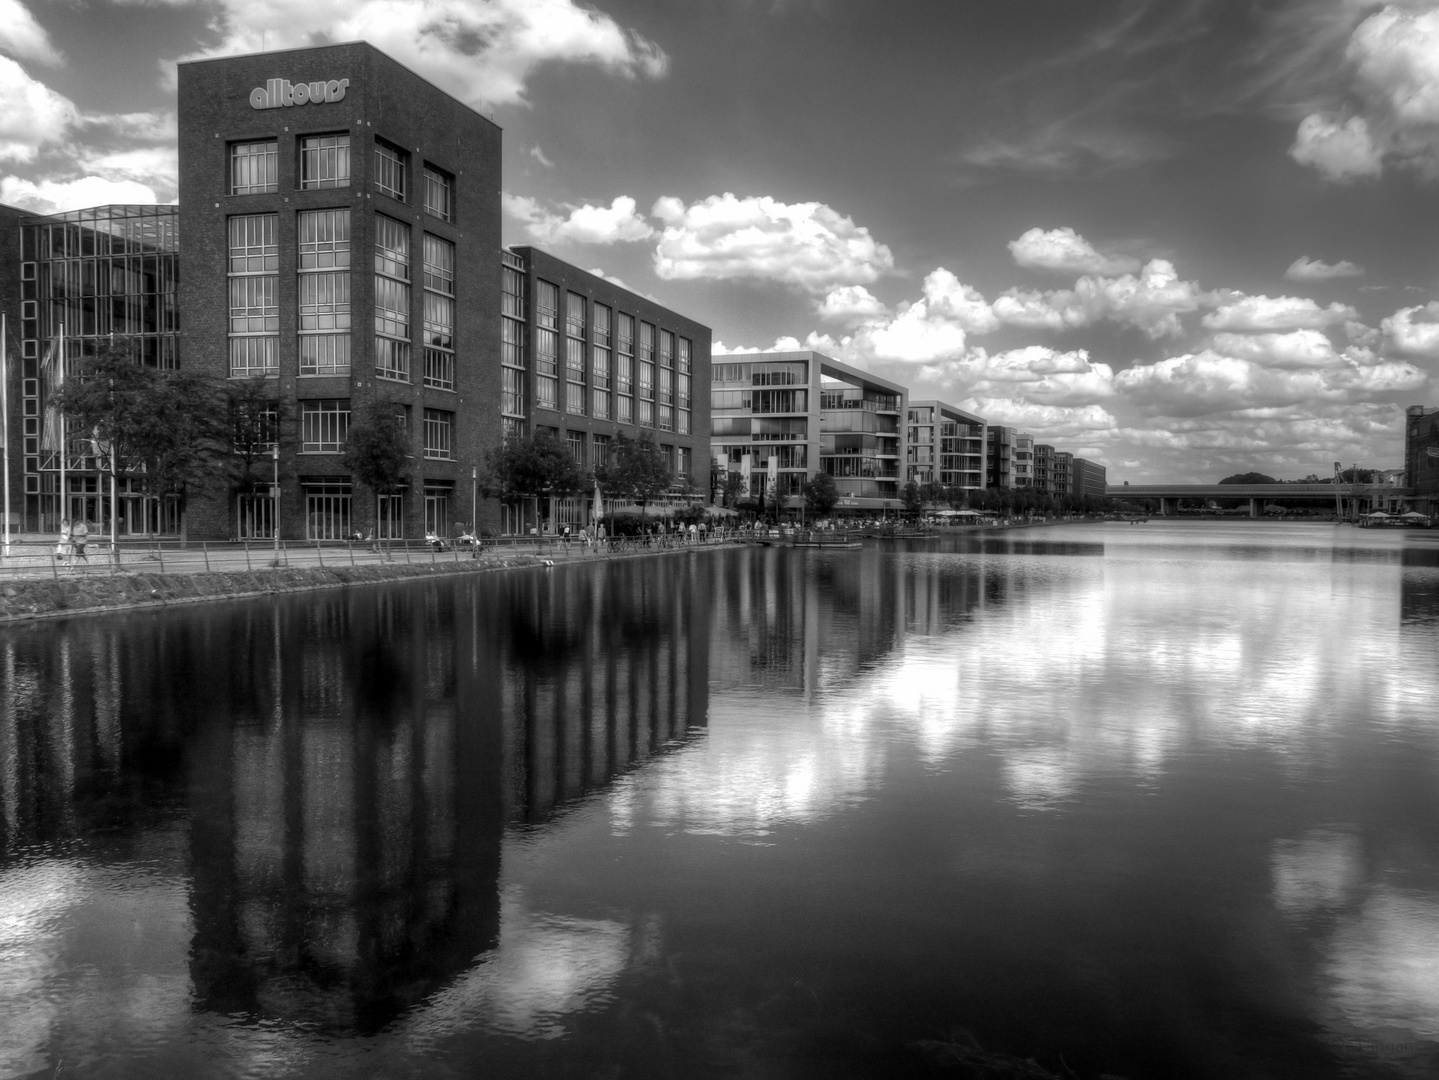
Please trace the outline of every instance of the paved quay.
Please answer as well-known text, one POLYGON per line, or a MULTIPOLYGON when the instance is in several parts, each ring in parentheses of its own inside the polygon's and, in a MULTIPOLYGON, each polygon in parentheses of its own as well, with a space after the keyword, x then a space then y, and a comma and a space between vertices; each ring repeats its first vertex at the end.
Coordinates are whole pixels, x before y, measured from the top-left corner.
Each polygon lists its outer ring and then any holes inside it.
POLYGON ((725 540, 712 539, 705 543, 625 544, 611 548, 553 539, 504 541, 476 549, 447 546, 443 551, 418 541, 395 542, 377 549, 371 544, 284 544, 278 552, 271 546, 233 544, 121 544, 117 560, 106 542, 88 547, 86 561, 56 558, 54 542, 28 536, 12 542, 9 555, 0 555, 0 623, 348 586, 540 566, 665 555, 724 546, 725 540))

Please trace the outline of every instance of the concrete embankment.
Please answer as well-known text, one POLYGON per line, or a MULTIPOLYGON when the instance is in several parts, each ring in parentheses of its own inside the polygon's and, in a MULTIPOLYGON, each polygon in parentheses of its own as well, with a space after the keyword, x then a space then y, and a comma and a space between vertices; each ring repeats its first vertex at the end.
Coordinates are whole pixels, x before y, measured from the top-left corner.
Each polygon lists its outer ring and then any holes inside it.
POLYGON ((240 598, 272 594, 483 572, 541 564, 543 560, 533 555, 508 555, 448 562, 327 567, 296 567, 218 572, 97 574, 53 579, 22 580, 0 583, 0 622, 240 598))

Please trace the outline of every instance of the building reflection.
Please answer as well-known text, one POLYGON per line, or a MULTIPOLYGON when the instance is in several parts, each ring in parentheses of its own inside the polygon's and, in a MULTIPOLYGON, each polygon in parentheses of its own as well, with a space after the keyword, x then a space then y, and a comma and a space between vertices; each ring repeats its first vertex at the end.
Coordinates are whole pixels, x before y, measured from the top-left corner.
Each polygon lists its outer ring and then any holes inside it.
POLYGON ((213 608, 33 626, 0 642, 0 867, 137 835, 181 815, 189 833, 166 871, 189 879, 191 1006, 227 1016, 300 1025, 311 1031, 374 1032, 493 952, 500 940, 502 843, 507 825, 540 823, 704 727, 707 710, 708 597, 694 559, 675 558, 303 596, 213 608))

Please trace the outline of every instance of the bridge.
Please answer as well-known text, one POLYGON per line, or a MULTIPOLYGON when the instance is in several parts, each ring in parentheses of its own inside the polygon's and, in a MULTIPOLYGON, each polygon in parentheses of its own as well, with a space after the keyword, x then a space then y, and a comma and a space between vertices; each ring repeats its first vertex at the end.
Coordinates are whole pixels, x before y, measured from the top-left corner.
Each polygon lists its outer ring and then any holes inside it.
POLYGON ((1375 507, 1381 503, 1388 503, 1412 494, 1412 489, 1370 483, 1293 483, 1289 484, 1194 484, 1106 485, 1106 493, 1109 498, 1159 501, 1161 516, 1177 512, 1179 500, 1195 500, 1203 503, 1209 500, 1248 500, 1250 517, 1262 517, 1266 503, 1325 500, 1332 504, 1337 496, 1346 504, 1345 512, 1375 507))

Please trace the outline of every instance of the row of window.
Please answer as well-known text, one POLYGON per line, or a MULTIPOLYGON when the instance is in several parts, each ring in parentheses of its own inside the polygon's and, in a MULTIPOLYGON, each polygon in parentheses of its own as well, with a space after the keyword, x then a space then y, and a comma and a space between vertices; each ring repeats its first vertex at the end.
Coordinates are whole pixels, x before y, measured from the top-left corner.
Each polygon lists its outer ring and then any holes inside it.
MULTIPOLYGON (((299 212, 297 220, 297 291, 299 375, 348 376, 351 372, 351 220, 348 208, 299 212)), ((230 373, 235 378, 278 374, 279 327, 278 214, 233 215, 228 222, 230 373)), ((411 226, 383 215, 375 215, 374 332, 376 377, 411 382, 411 226)), ((455 245, 444 239, 424 232, 422 254, 423 383, 428 387, 453 391, 455 376, 455 245)))
MULTIPOLYGON (((346 399, 321 399, 300 401, 300 448, 302 453, 340 453, 347 442, 351 416, 350 400, 346 399)), ((424 408, 422 425, 422 448, 424 458, 454 460, 454 438, 455 414, 449 411, 424 408)), ((409 406, 397 403, 395 415, 405 429, 409 427, 409 406)))
MULTIPOLYGON (((351 137, 347 132, 301 136, 298 141, 299 186, 302 190, 347 187, 351 181, 351 137)), ((278 192, 279 140, 270 139, 229 143, 229 191, 232 196, 278 192)), ((412 202, 410 155, 399 148, 376 138, 373 167, 374 184, 377 190, 402 202, 412 202)), ((455 221, 455 189, 453 175, 426 162, 422 167, 422 203, 424 211, 447 222, 455 221)))
MULTIPOLYGON (((356 532, 352 522, 352 485, 338 479, 330 483, 308 482, 304 484, 306 540, 349 540, 356 532)), ((275 500, 269 495, 242 495, 237 497, 238 536, 247 539, 271 539, 275 534, 275 500)), ((448 535, 452 520, 450 509, 453 487, 442 481, 424 481, 424 528, 427 534, 448 535)), ((400 539, 404 537, 403 522, 404 494, 377 496, 376 521, 367 525, 379 539, 400 539)))
MULTIPOLYGON (((601 468, 609 464, 609 455, 613 440, 609 434, 593 434, 587 437, 585 431, 565 431, 564 442, 575 463, 583 468, 601 468)), ((664 459, 677 477, 689 477, 693 460, 691 447, 660 444, 659 449, 664 459)))

